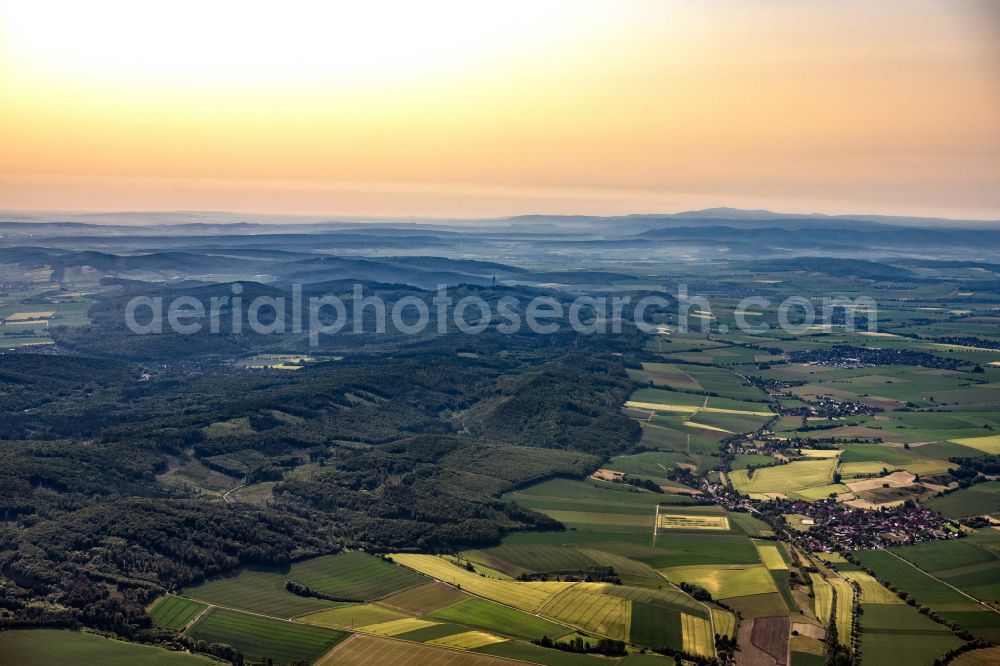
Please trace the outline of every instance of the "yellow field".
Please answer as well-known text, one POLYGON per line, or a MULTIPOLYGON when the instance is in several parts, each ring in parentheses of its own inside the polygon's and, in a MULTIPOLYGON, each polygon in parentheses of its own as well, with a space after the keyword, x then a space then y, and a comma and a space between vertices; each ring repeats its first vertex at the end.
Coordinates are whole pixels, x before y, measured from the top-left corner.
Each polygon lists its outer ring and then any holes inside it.
POLYGON ((814 594, 814 611, 819 620, 826 624, 829 622, 830 610, 832 602, 832 593, 830 584, 820 574, 812 573, 810 575, 812 581, 814 594))
POLYGON ((424 644, 431 645, 436 645, 461 649, 470 650, 492 644, 506 642, 507 639, 495 636, 484 632, 476 631, 469 631, 428 641, 424 644))
POLYGON ((819 458, 794 461, 787 464, 761 468, 757 470, 751 478, 746 470, 734 470, 728 475, 733 486, 742 493, 788 493, 813 487, 828 486, 831 482, 837 463, 837 458, 819 458))
POLYGON ((860 603, 891 604, 903 604, 899 597, 883 586, 875 579, 867 573, 859 571, 849 571, 841 573, 845 578, 857 582, 860 588, 860 603))
POLYGON ((817 574, 811 574, 815 596, 815 607, 817 616, 825 624, 829 623, 832 600, 832 588, 837 590, 837 616, 836 621, 839 641, 845 645, 850 645, 853 596, 853 590, 848 582, 839 578, 825 579, 817 574))
POLYGON ((669 568, 659 571, 674 583, 686 582, 698 585, 709 591, 713 597, 720 599, 769 593, 778 591, 768 570, 762 565, 690 565, 669 568))
POLYGON ((661 529, 719 530, 730 530, 728 517, 724 516, 698 515, 677 514, 669 513, 658 513, 657 527, 661 529))
POLYGON ((761 416, 769 417, 774 416, 774 413, 769 411, 753 411, 695 406, 628 401, 624 404, 627 407, 657 411, 666 411, 686 413, 706 412, 710 413, 731 414, 761 416))
POLYGON ((711 625, 708 620, 681 612, 681 618, 683 645, 683 650, 689 653, 709 657, 714 656, 714 638, 711 625))
POLYGON ((19 322, 43 320, 49 319, 57 313, 54 311, 40 311, 38 312, 18 312, 5 318, 5 322, 19 322))
POLYGON ((414 618, 404 618, 365 626, 358 628, 358 631, 380 635, 388 636, 392 636, 439 624, 436 622, 414 618))
POLYGON ((580 628, 588 631, 619 640, 628 640, 631 617, 631 601, 623 598, 601 594, 609 585, 602 583, 580 583, 558 595, 541 610, 542 615, 580 628))
POLYGON ((1000 435, 955 439, 950 441, 958 444, 976 449, 992 455, 996 454, 1000 454, 1000 435))
POLYGON ((818 553, 816 556, 821 560, 828 563, 843 563, 847 562, 846 558, 842 555, 838 553, 818 553))
POLYGON ((535 614, 557 594, 576 584, 568 582, 532 582, 502 581, 480 576, 433 555, 407 554, 393 554, 392 559, 396 562, 433 578, 453 585, 473 594, 518 608, 535 614))
POLYGON ((715 632, 724 636, 732 637, 736 630, 736 618, 734 613, 713 607, 711 609, 712 618, 715 626, 715 632))
POLYGON ((732 431, 722 428, 705 424, 703 424, 691 421, 687 421, 683 422, 684 426, 719 432, 722 432, 732 434, 732 431))
POLYGON ((813 458, 831 458, 838 457, 843 451, 836 449, 823 450, 825 449, 802 449, 801 453, 804 457, 813 458))
POLYGON ((773 544, 757 541, 753 541, 767 569, 772 570, 787 570, 787 565, 781 555, 777 546, 773 544))
POLYGON ((351 629, 355 627, 377 624, 407 618, 407 614, 376 604, 353 604, 321 611, 298 617, 298 621, 322 626, 351 629))

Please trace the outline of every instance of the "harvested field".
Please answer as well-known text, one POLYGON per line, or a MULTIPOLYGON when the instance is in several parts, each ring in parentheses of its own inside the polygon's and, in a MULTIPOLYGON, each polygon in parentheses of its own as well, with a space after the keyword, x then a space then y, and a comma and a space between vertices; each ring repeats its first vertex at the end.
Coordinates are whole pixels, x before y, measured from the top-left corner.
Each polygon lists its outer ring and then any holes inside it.
POLYGON ((737 666, 787 666, 788 618, 768 617, 742 621, 740 626, 738 640, 741 649, 735 653, 736 662, 737 666), (785 620, 785 626, 784 639, 786 651, 782 653, 780 662, 772 652, 776 653, 780 651, 777 634, 781 625, 770 620, 785 620), (759 629, 757 626, 758 622, 764 622, 759 629), (761 644, 767 649, 762 649, 761 644))
POLYGON ((813 624, 797 622, 793 624, 792 629, 802 635, 820 640, 824 639, 826 632, 824 628, 813 624))
POLYGON ((510 660, 479 654, 370 636, 355 634, 344 641, 334 649, 315 662, 315 666, 385 666, 391 664, 410 664, 416 666, 513 666, 510 660))
POLYGON ((990 647, 965 653, 957 658, 951 663, 955 666, 994 666, 1000 662, 1000 647, 990 647))
POLYGON ((912 485, 915 480, 915 475, 905 471, 898 471, 886 476, 857 481, 845 484, 853 492, 859 492, 873 490, 881 488, 887 483, 891 487, 906 487, 912 485))
POLYGON ((785 666, 788 662, 789 617, 763 617, 752 620, 752 627, 750 639, 750 643, 759 650, 769 655, 777 666, 785 666))
POLYGON ((470 650, 492 644, 505 642, 507 639, 483 632, 477 631, 469 631, 432 640, 425 643, 428 645, 436 645, 466 650, 470 650))
POLYGON ((433 626, 438 623, 432 621, 415 618, 403 618, 359 627, 358 626, 357 631, 385 636, 393 636, 433 626))

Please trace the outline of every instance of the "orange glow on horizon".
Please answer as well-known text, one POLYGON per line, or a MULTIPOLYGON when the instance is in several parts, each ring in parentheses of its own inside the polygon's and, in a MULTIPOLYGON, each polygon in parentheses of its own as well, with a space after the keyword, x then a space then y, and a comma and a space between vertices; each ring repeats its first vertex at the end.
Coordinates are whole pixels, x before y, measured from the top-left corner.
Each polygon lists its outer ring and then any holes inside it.
POLYGON ((736 3, 653 0, 474 3, 453 0, 423 3, 219 2, 0 0, 0 209, 90 210, 187 209, 338 215, 488 216, 523 213, 631 213, 715 206, 763 207, 797 211, 864 212, 1000 219, 1000 11, 973 0, 736 3))

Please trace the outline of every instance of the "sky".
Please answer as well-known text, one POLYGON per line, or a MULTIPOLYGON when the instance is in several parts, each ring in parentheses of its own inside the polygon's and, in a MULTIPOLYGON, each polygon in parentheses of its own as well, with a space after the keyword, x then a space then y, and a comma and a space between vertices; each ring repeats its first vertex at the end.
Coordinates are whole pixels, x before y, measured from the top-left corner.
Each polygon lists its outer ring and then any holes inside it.
POLYGON ((609 214, 665 212, 720 206, 803 212, 896 214, 1000 220, 1000 3, 989 0, 584 0, 367 2, 218 0, 0 0, 0 209, 104 211, 139 210, 208 210, 342 216, 491 217, 526 213, 609 214))

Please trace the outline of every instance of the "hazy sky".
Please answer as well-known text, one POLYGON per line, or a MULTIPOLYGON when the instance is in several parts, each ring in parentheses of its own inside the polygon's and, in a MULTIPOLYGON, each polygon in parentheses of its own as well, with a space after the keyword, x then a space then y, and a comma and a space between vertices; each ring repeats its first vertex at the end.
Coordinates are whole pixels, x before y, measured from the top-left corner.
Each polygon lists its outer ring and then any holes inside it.
POLYGON ((0 208, 63 210, 207 210, 344 215, 488 216, 531 212, 592 213, 664 212, 711 206, 763 207, 785 211, 864 212, 1000 219, 1000 2, 952 0, 758 0, 640 0, 345 2, 190 0, 0 0, 0 208))

